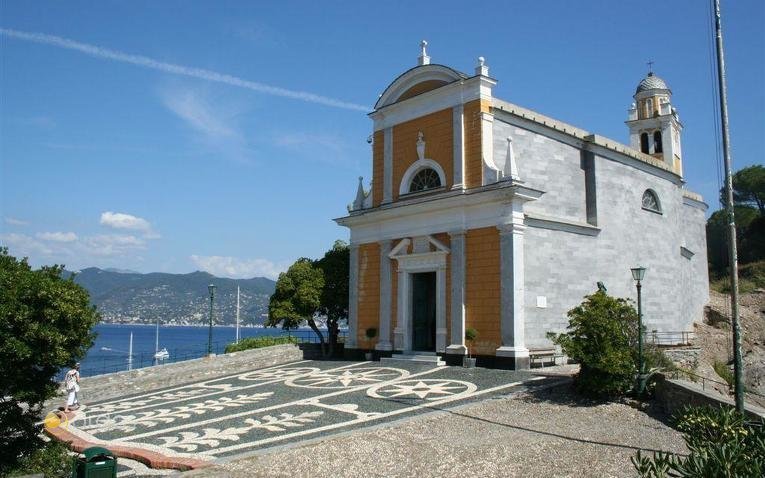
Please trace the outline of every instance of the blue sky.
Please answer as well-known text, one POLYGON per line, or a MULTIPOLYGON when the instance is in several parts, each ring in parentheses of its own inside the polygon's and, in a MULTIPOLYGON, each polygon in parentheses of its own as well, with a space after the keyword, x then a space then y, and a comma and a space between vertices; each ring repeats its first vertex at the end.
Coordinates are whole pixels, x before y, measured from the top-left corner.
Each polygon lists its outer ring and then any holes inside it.
MULTIPOLYGON (((655 61, 654 71, 668 82, 683 124, 684 173, 689 188, 703 194, 713 210, 717 208, 718 173, 710 56, 711 28, 708 1, 514 1, 491 3, 490 11, 465 1, 225 2, 180 1, 18 2, 0 0, 0 142, 0 240, 14 255, 29 256, 33 265, 63 263, 72 269, 94 266, 149 271, 186 272, 200 269, 228 277, 275 276, 299 256, 320 257, 336 238, 347 239, 347 231, 331 222, 354 197, 358 175, 370 177, 371 151, 366 141, 372 126, 364 111, 396 76, 416 64, 420 39, 428 39, 431 60, 472 74, 478 56, 484 56, 497 85, 495 96, 610 138, 627 143, 626 112, 649 59, 655 61)), ((765 1, 727 1, 723 5, 734 167, 765 162, 765 1)))

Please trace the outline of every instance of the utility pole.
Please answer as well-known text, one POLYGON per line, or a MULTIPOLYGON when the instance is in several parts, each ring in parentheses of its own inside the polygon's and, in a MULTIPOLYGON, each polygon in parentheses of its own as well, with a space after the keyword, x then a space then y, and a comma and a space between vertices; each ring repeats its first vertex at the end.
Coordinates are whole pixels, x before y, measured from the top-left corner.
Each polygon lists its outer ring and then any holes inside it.
POLYGON ((725 188, 726 208, 728 224, 728 252, 730 272, 731 306, 733 337, 735 396, 736 409, 743 414, 744 410, 743 368, 741 349, 741 333, 739 321, 738 300, 738 287, 737 252, 735 222, 733 200, 732 171, 732 164, 730 152, 730 146, 726 80, 720 10, 720 0, 714 0, 714 7, 718 79, 719 85, 722 134, 722 142, 725 173, 725 188))
POLYGON ((236 320, 236 343, 238 343, 240 339, 240 332, 239 328, 240 324, 240 287, 238 284, 237 289, 237 297, 236 320))

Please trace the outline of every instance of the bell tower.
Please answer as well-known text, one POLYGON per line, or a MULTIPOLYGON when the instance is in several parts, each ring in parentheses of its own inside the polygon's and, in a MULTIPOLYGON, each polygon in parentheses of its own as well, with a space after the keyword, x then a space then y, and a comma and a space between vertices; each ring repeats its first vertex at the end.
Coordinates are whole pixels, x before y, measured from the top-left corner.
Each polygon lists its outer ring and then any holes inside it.
MULTIPOLYGON (((649 71, 639 84, 633 97, 634 101, 628 111, 628 119, 626 123, 630 132, 630 146, 634 149, 651 156, 663 162, 677 174, 682 176, 682 161, 681 138, 682 124, 679 119, 678 113, 671 103, 671 97, 672 93, 665 81, 649 71)), ((649 68, 653 64, 649 61, 649 68)))

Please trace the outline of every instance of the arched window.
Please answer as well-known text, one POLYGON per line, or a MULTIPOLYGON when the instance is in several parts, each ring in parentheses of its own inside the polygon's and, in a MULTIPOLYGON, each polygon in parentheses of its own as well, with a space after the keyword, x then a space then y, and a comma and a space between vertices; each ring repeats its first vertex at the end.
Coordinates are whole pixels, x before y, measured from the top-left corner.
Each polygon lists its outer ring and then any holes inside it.
POLYGON ((650 98, 646 100, 646 118, 649 118, 653 116, 654 109, 653 108, 653 100, 650 98))
POLYGON ((661 209, 658 197, 654 191, 648 188, 644 193, 642 199, 642 208, 657 213, 661 213, 661 209))
POLYGON ((644 154, 649 154, 649 141, 648 134, 646 133, 642 133, 641 136, 641 152, 646 153, 644 154))
POLYGON ((662 135, 660 131, 656 131, 653 136, 654 140, 654 152, 657 153, 661 153, 663 152, 662 141, 662 135))
POLYGON ((417 192, 441 187, 441 181, 438 173, 434 169, 428 168, 424 168, 415 174, 410 183, 409 192, 417 192))

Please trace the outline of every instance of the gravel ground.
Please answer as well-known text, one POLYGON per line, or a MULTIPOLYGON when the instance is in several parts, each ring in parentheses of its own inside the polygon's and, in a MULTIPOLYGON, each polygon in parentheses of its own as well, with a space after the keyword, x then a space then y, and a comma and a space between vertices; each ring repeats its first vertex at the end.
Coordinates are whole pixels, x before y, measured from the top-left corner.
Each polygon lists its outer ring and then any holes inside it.
POLYGON ((293 448, 283 449, 221 464, 212 468, 183 474, 191 478, 274 476, 294 477, 417 476, 481 476, 610 477, 635 476, 630 459, 638 449, 686 452, 681 435, 663 423, 665 416, 637 410, 624 403, 596 403, 584 401, 572 395, 567 384, 547 389, 515 394, 396 424, 328 439, 293 448))

